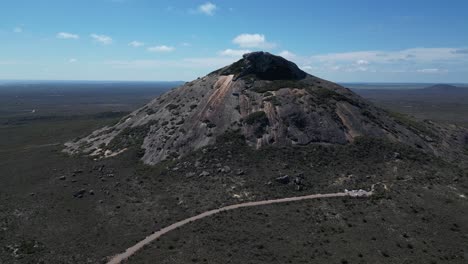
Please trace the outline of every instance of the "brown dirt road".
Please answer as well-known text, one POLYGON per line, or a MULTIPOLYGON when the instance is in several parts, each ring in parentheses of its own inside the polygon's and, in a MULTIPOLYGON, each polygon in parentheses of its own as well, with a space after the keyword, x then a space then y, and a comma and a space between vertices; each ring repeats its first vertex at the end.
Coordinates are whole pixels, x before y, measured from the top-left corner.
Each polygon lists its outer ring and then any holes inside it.
POLYGON ((113 256, 107 264, 117 264, 121 263, 146 245, 152 242, 167 233, 194 221, 219 213, 240 208, 274 204, 299 201, 304 200, 323 198, 342 197, 367 197, 372 195, 374 191, 354 190, 349 191, 347 189, 345 192, 324 194, 317 194, 285 198, 269 200, 249 202, 238 204, 228 206, 204 212, 198 215, 182 220, 164 228, 152 234, 131 247, 127 248, 123 253, 113 256))

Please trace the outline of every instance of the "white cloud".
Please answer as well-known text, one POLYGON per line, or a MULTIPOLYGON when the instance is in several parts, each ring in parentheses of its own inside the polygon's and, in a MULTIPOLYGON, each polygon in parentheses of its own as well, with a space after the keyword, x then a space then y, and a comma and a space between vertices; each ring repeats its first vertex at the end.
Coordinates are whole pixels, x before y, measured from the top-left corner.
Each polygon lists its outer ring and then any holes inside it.
POLYGON ((60 32, 56 34, 56 38, 63 39, 79 39, 79 35, 65 32, 60 32))
POLYGON ((296 54, 293 53, 287 50, 282 50, 284 51, 281 51, 278 55, 285 58, 289 60, 293 60, 292 59, 296 58, 296 54))
MULTIPOLYGON (((360 66, 356 67, 350 66, 352 67, 346 67, 345 66, 344 71, 349 72, 365 72, 369 70, 369 68, 367 67, 360 66)), ((335 66, 331 68, 334 70, 339 70, 342 68, 339 66, 335 66)))
POLYGON ((382 74, 387 73, 434 73, 461 72, 466 71, 468 63, 468 52, 465 52, 466 47, 460 48, 414 48, 399 50, 393 50, 389 51, 379 50, 361 51, 323 54, 319 54, 307 57, 298 57, 294 60, 297 61, 302 65, 312 65, 316 66, 315 73, 325 75, 332 73, 336 74, 365 72, 372 73, 377 72, 382 74))
POLYGON ((192 46, 191 43, 185 42, 181 43, 180 45, 184 47, 188 47, 192 46))
POLYGON ((418 69, 417 72, 420 73, 429 73, 427 74, 436 73, 444 73, 448 72, 447 70, 435 68, 428 68, 426 69, 418 69))
POLYGON ((23 31, 24 30, 20 27, 15 27, 13 30, 14 33, 22 33, 23 31))
POLYGON ((113 39, 110 37, 105 35, 101 35, 95 34, 94 33, 89 36, 92 38, 96 41, 104 45, 108 45, 112 43, 113 39))
POLYGON ((227 49, 222 51, 221 52, 220 50, 219 55, 224 56, 236 57, 240 57, 245 54, 252 52, 249 50, 239 50, 231 49, 227 49))
POLYGON ((69 63, 73 63, 77 62, 77 59, 73 58, 72 58, 68 60, 69 63))
POLYGON ((148 47, 148 49, 147 50, 151 52, 171 52, 176 49, 175 48, 171 46, 162 45, 158 46, 148 47))
POLYGON ((460 58, 468 58, 468 53, 459 52, 463 49, 447 48, 414 48, 395 51, 361 51, 355 52, 333 53, 319 55, 315 55, 309 58, 315 61, 328 62, 343 62, 352 63, 367 62, 367 64, 374 63, 387 63, 410 62, 428 62, 441 61, 460 58))
POLYGON ((356 64, 359 65, 367 65, 370 63, 366 60, 361 60, 363 59, 356 61, 356 64))
POLYGON ((139 47, 144 46, 145 44, 145 43, 137 41, 133 41, 128 44, 128 45, 136 48, 139 47))
POLYGON ((206 3, 199 6, 198 8, 198 12, 211 16, 213 15, 217 8, 217 6, 210 2, 206 2, 206 3))
POLYGON ((274 43, 270 43, 266 41, 265 35, 261 34, 248 34, 244 33, 237 36, 233 39, 233 43, 238 45, 243 48, 272 48, 276 45, 274 43))

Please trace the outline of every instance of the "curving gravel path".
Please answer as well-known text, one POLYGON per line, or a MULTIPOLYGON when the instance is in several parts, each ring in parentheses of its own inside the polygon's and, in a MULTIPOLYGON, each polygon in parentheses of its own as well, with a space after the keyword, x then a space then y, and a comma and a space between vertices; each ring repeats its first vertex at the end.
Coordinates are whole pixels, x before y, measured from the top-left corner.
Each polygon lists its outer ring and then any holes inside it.
POLYGON ((242 203, 211 210, 189 218, 182 220, 164 228, 154 233, 132 246, 126 249, 123 253, 113 256, 107 264, 118 264, 135 254, 136 252, 145 246, 163 235, 173 230, 192 222, 218 213, 245 207, 249 207, 281 203, 305 200, 322 198, 343 197, 347 196, 352 197, 367 197, 372 195, 374 191, 356 190, 350 190, 352 191, 345 190, 345 192, 324 194, 317 194, 302 196, 269 200, 250 202, 242 203))

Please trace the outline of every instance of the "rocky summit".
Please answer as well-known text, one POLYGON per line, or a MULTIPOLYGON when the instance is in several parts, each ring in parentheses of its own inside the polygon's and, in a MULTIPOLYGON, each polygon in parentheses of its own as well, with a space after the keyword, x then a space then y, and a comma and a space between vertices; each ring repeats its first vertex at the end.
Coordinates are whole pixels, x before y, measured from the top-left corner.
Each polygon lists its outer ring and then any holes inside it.
POLYGON ((123 118, 115 125, 102 128, 85 137, 66 143, 65 152, 72 154, 85 154, 100 158, 115 156, 133 147, 141 148, 141 158, 145 164, 154 164, 167 159, 176 159, 205 146, 214 144, 217 138, 228 133, 239 133, 248 144, 257 149, 266 146, 272 146, 320 144, 345 144, 353 142, 358 137, 380 138, 409 145, 430 153, 454 159, 458 159, 467 138, 463 130, 455 126, 441 126, 431 122, 419 122, 405 116, 392 113, 376 107, 344 87, 308 74, 301 70, 292 62, 266 52, 254 52, 245 55, 237 62, 174 89, 156 98, 146 105, 123 118))

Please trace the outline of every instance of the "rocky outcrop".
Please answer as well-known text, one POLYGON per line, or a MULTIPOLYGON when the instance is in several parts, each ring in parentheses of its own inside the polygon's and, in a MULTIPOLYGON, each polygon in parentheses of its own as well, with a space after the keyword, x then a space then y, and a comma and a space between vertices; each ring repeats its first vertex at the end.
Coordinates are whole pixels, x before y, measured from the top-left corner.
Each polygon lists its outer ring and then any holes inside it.
POLYGON ((223 75, 235 75, 236 79, 251 75, 255 76, 257 79, 266 80, 299 80, 304 78, 308 75, 301 70, 293 63, 281 57, 272 55, 265 52, 254 52, 243 55, 243 59, 219 71, 223 75))
POLYGON ((243 135, 247 143, 256 148, 271 145, 346 144, 361 136, 379 137, 413 146, 438 155, 449 155, 459 149, 464 136, 457 127, 443 128, 431 123, 417 123, 402 116, 396 116, 374 106, 344 87, 308 74, 300 70, 295 64, 277 56, 262 52, 257 52, 244 55, 240 61, 170 91, 130 114, 114 125, 100 129, 88 136, 66 144, 65 151, 72 154, 85 153, 98 158, 114 156, 134 146, 142 147, 142 160, 148 164, 155 164, 163 160, 178 158, 192 151, 214 143, 218 137, 229 131, 237 131, 243 135))

